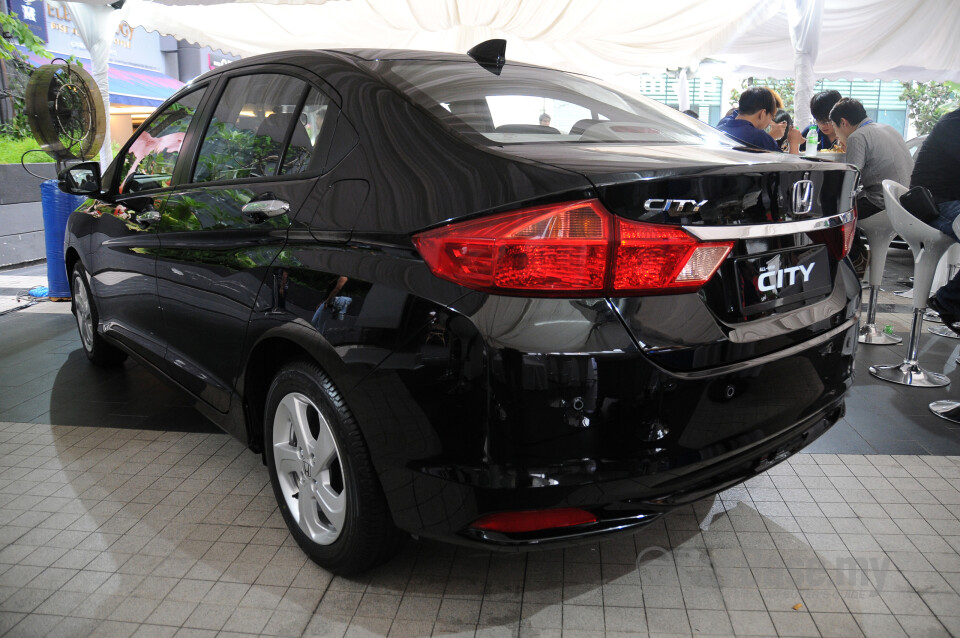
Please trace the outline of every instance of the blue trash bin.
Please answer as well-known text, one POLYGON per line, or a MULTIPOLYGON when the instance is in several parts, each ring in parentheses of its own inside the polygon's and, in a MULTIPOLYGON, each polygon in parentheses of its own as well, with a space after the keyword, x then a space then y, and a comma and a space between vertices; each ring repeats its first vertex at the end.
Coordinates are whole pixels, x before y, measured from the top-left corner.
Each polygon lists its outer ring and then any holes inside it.
POLYGON ((66 271, 63 251, 66 225, 69 215, 86 200, 83 196, 71 195, 60 191, 55 180, 48 180, 41 183, 41 200, 46 252, 49 299, 53 301, 65 301, 71 299, 71 289, 66 271))

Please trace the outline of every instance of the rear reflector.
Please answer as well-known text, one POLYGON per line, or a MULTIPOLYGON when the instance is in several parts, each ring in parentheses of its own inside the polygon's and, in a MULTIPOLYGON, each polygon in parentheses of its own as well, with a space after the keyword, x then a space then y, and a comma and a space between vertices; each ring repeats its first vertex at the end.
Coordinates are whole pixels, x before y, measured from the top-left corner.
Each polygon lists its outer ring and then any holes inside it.
POLYGON ((482 517, 470 525, 473 529, 511 533, 527 532, 566 527, 597 522, 596 516, 587 511, 577 508, 558 508, 558 509, 503 512, 482 517))
POLYGON ((450 225, 415 235, 413 241, 429 268, 437 276, 472 289, 506 295, 565 297, 587 295, 653 294, 696 290, 710 279, 732 248, 733 242, 703 243, 679 228, 624 220, 609 213, 597 199, 525 209, 450 225))

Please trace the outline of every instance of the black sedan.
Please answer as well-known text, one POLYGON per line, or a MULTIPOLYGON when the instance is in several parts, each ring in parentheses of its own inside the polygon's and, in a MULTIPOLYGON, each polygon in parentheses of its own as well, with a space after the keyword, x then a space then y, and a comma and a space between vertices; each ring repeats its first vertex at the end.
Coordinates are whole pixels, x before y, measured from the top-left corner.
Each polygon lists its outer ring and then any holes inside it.
POLYGON ((496 41, 462 55, 380 50, 299 51, 248 58, 199 77, 165 103, 137 131, 102 177, 96 163, 79 164, 61 173, 61 188, 92 197, 70 217, 64 253, 83 347, 93 363, 110 366, 130 355, 192 394, 200 411, 263 457, 290 533, 313 560, 338 573, 358 572, 389 559, 408 534, 496 548, 555 546, 637 529, 670 509, 739 483, 797 452, 840 419, 853 372, 860 287, 846 256, 853 235, 856 171, 846 166, 738 147, 714 130, 672 109, 571 73, 506 62, 496 41))

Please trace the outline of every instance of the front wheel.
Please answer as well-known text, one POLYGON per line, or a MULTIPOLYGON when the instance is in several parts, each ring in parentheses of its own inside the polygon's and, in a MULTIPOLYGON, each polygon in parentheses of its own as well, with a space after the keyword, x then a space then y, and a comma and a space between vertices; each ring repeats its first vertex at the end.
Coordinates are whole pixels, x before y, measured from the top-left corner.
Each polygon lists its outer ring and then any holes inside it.
POLYGON ((309 557, 322 567, 342 575, 358 573, 386 561, 400 549, 404 536, 394 526, 364 440, 355 420, 329 377, 313 362, 299 361, 288 364, 277 373, 268 392, 264 426, 264 441, 270 477, 281 513, 293 537, 309 557))
POLYGON ((86 273, 79 261, 73 267, 71 278, 71 289, 73 301, 73 311, 77 322, 82 344, 86 355, 90 361, 97 365, 107 367, 119 365, 126 359, 127 354, 123 351, 109 343, 97 332, 99 316, 95 301, 86 280, 86 273))

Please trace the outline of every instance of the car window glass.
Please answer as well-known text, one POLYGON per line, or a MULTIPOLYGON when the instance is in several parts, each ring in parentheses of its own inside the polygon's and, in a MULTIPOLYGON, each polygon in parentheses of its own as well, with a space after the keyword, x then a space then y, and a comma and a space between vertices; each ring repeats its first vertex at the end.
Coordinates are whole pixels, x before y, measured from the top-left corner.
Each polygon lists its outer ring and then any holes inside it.
MULTIPOLYGON (((290 144, 306 152, 312 150, 312 141, 297 111, 307 86, 304 81, 290 76, 278 74, 257 74, 235 77, 230 79, 206 130, 194 173, 194 182, 202 182, 274 176, 278 174, 285 143, 289 136, 290 144)), ((296 152, 298 162, 302 153, 296 152)))
POLYGON ((317 141, 322 126, 328 111, 329 99, 322 93, 315 89, 311 89, 305 102, 289 144, 286 149, 280 170, 280 174, 292 174, 304 172, 312 162, 317 141))
POLYGON ((592 143, 701 144, 708 140, 720 144, 730 144, 718 131, 673 109, 642 96, 633 95, 590 78, 552 69, 506 64, 498 76, 475 63, 446 61, 379 60, 370 63, 389 82, 448 126, 479 141, 494 144, 534 142, 587 142, 592 143))
POLYGON ((119 192, 127 193, 169 186, 180 149, 183 143, 185 134, 200 102, 205 89, 201 88, 187 94, 168 106, 140 132, 126 150, 122 163, 122 181, 119 192))
POLYGON ((582 106, 558 99, 524 95, 490 95, 487 100, 494 127, 508 126, 516 122, 533 125, 540 124, 557 129, 559 133, 567 133, 581 121, 592 119, 592 114, 590 110, 582 106), (544 123, 539 120, 545 114, 550 116, 544 123))

